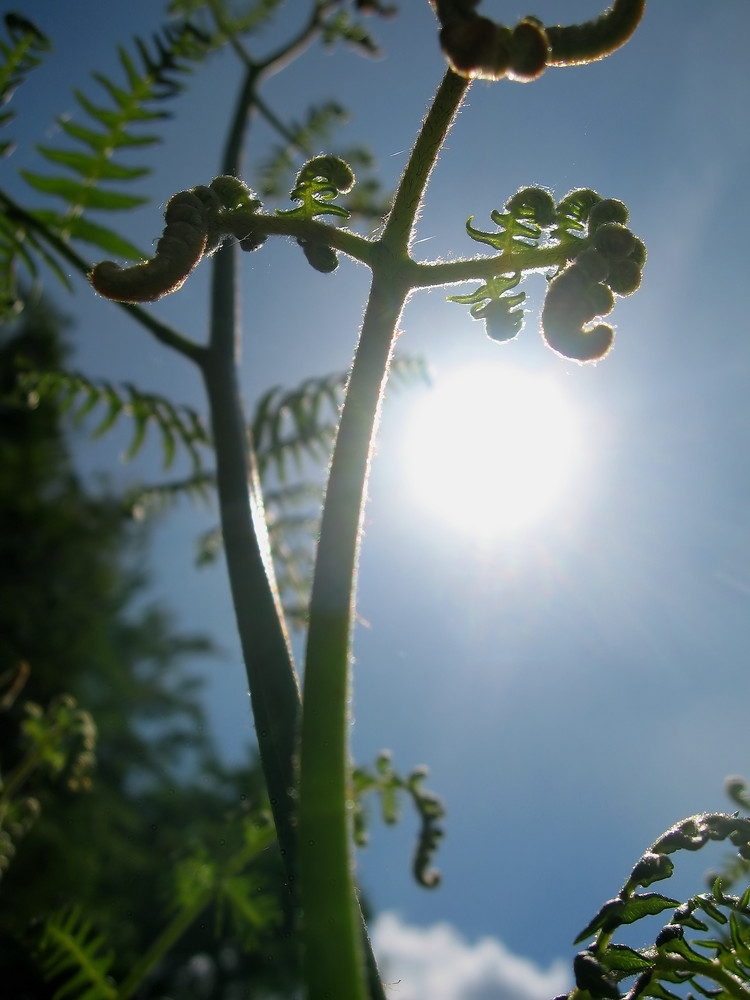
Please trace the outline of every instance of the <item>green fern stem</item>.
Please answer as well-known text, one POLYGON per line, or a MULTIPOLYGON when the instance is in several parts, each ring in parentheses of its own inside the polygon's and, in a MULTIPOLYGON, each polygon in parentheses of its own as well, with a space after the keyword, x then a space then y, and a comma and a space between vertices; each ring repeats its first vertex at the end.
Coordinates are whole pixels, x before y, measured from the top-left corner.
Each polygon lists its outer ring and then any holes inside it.
POLYGON ((310 1000, 364 1000, 360 930, 356 907, 351 855, 352 802, 349 781, 348 733, 350 690, 349 662, 359 540, 373 440, 396 327, 409 291, 402 283, 375 277, 340 424, 324 510, 311 600, 304 687, 300 758, 299 853, 304 924, 305 966, 310 1000))
POLYGON ((201 366, 209 400, 215 446, 217 487, 230 586, 247 675, 258 743, 280 847, 292 892, 295 877, 294 764, 300 695, 273 572, 252 449, 242 407, 234 358, 212 350, 201 366))
POLYGON ((372 245, 373 281, 341 419, 326 494, 311 600, 304 683, 300 752, 299 849, 302 903, 305 974, 311 1000, 364 1000, 367 996, 351 854, 353 812, 348 739, 349 726, 351 638, 354 617, 358 555, 371 456, 399 320, 411 289, 412 262, 406 254, 414 223, 429 175, 469 83, 449 71, 441 84, 412 151, 381 239, 372 245))
POLYGON ((411 152, 407 166, 398 188, 380 243, 395 253, 406 251, 412 235, 414 224, 429 177, 448 132, 454 121, 458 110, 472 82, 448 69, 443 78, 411 152))

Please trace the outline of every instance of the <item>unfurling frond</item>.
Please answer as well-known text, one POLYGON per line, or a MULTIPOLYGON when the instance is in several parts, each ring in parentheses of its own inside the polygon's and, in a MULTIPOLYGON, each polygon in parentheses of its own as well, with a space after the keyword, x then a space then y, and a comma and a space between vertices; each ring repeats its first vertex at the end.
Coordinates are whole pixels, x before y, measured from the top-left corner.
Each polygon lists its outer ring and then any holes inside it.
MULTIPOLYGON (((350 212, 342 206, 332 203, 335 198, 352 190, 356 178, 350 166, 341 158, 331 155, 317 156, 305 163, 299 172, 294 186, 290 194, 291 199, 300 203, 296 208, 285 210, 277 209, 277 214, 296 219, 313 219, 321 215, 331 215, 346 219, 350 218, 350 212)), ((322 273, 330 273, 338 267, 338 256, 333 248, 324 243, 300 238, 298 242, 311 266, 322 273)))
POLYGON ((490 216, 497 226, 497 232, 485 232, 473 227, 471 217, 465 226, 471 238, 500 252, 507 261, 507 267, 470 293, 450 296, 450 301, 471 305, 471 317, 485 321, 487 335, 498 343, 514 339, 523 327, 525 292, 515 290, 525 275, 538 268, 533 251, 549 254, 553 249, 559 262, 553 265, 542 315, 543 337, 559 355, 582 362, 602 359, 612 345, 614 333, 609 325, 591 322, 612 312, 615 295, 628 296, 638 289, 646 256, 645 246, 626 226, 629 210, 617 199, 603 199, 593 190, 581 189, 570 192, 556 205, 551 194, 543 188, 525 188, 509 199, 502 212, 493 211, 490 216))
POLYGON ((546 26, 535 17, 525 17, 512 29, 477 13, 478 0, 430 0, 440 22, 440 43, 449 65, 459 75, 496 81, 505 77, 524 82, 533 80, 540 76, 548 66, 568 66, 584 64, 603 58, 622 46, 632 36, 644 13, 645 0, 617 0, 599 17, 586 22, 567 26, 546 26))
POLYGON ((593 1000, 620 1000, 619 983, 634 979, 627 994, 627 1000, 636 1000, 638 996, 668 999, 677 996, 663 984, 688 984, 701 995, 747 997, 750 978, 750 888, 740 897, 724 893, 720 879, 716 879, 711 891, 692 896, 683 903, 660 893, 639 891, 655 882, 670 878, 675 868, 670 856, 679 850, 696 851, 712 841, 729 841, 744 859, 750 858, 750 820, 734 814, 704 813, 683 820, 657 839, 639 860, 617 896, 607 901, 575 940, 577 944, 593 936, 593 942, 574 959, 574 972, 577 990, 586 990, 593 1000), (673 915, 657 934, 653 946, 636 948, 612 942, 613 935, 621 927, 670 910, 673 915), (686 940, 685 930, 708 932, 711 924, 728 928, 730 934, 713 932, 708 939, 686 940), (718 989, 708 989, 706 983, 712 984, 718 989))
POLYGON ((424 790, 422 786, 427 776, 426 768, 418 767, 405 777, 399 776, 393 768, 389 751, 382 751, 376 759, 374 769, 355 767, 352 777, 355 804, 354 817, 354 840, 361 848, 368 842, 368 815, 364 800, 367 795, 373 793, 379 796, 383 821, 390 826, 399 821, 399 800, 403 792, 410 797, 420 820, 420 830, 413 860, 413 873, 417 882, 425 888, 434 888, 440 884, 440 873, 430 866, 444 833, 442 823, 445 816, 445 809, 441 800, 432 793, 424 790))
POLYGON ((645 245, 624 224, 628 219, 628 211, 623 203, 614 199, 596 200, 579 225, 587 223, 587 246, 577 253, 572 263, 553 278, 548 289, 542 316, 543 337, 551 347, 563 356, 580 361, 598 360, 606 354, 613 342, 614 332, 608 324, 597 323, 590 325, 596 318, 608 315, 614 307, 614 295, 627 296, 638 290, 646 257, 645 245))
MULTIPOLYGON (((96 265, 89 275, 92 286, 99 294, 114 301, 134 303, 155 301, 179 289, 203 256, 212 253, 218 246, 229 228, 224 222, 225 214, 239 208, 255 212, 261 203, 243 182, 233 176, 219 176, 207 187, 202 185, 175 195, 168 202, 165 212, 166 225, 153 258, 125 269, 114 261, 104 261, 96 265)), ((250 233, 239 240, 244 250, 256 250, 265 240, 250 233)))

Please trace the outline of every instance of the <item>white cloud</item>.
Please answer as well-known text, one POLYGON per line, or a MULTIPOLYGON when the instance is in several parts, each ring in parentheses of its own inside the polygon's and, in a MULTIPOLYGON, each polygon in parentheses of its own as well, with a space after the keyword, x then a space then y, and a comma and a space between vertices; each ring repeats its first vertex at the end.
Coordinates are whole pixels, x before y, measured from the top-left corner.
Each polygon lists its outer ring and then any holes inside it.
POLYGON ((570 965, 561 959, 556 961, 545 972, 530 960, 511 953, 499 940, 487 936, 470 945, 450 924, 441 923, 425 928, 405 924, 396 913, 388 912, 379 915, 372 928, 372 942, 389 998, 393 1000, 548 1000, 568 991, 572 988, 570 965))

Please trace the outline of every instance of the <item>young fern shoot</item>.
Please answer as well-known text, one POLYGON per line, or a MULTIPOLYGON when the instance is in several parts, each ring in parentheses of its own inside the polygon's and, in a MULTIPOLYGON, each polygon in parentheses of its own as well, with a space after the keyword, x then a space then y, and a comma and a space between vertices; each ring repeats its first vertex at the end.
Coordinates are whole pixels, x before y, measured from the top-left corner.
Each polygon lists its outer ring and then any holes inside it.
MULTIPOLYGON (((332 272, 342 252, 370 267, 372 283, 336 441, 323 512, 310 608, 299 746, 299 772, 296 838, 301 889, 305 974, 309 1000, 365 1000, 379 989, 367 980, 352 862, 353 814, 348 736, 352 625, 354 618, 358 557, 371 454, 399 320, 405 303, 415 289, 473 280, 483 282, 473 294, 452 297, 471 305, 473 315, 484 320, 494 340, 511 340, 524 324, 520 308, 526 296, 514 290, 526 274, 543 270, 550 278, 543 315, 544 337, 557 353, 581 362, 601 359, 612 346, 613 330, 596 319, 610 313, 615 297, 636 290, 646 255, 642 244, 626 227, 626 206, 583 188, 558 201, 541 188, 523 189, 491 215, 498 232, 485 233, 467 223, 468 235, 496 251, 489 257, 441 263, 416 263, 409 254, 415 220, 437 157, 473 77, 532 80, 548 66, 579 65, 607 55, 625 42, 642 18, 644 0, 617 0, 605 14, 589 24, 546 28, 534 18, 526 18, 512 31, 478 16, 471 0, 437 0, 433 5, 441 23, 440 40, 450 65, 417 138, 380 237, 369 240, 318 218, 323 215, 346 222, 347 212, 334 199, 354 185, 352 169, 336 157, 318 156, 303 166, 291 194, 296 207, 272 215, 263 211, 259 199, 235 177, 223 177, 172 198, 167 209, 167 226, 153 261, 121 270, 112 262, 97 265, 90 277, 96 291, 122 302, 152 301, 180 287, 201 258, 212 253, 228 235, 244 249, 256 250, 270 235, 292 236, 316 271, 332 272)), ((290 763, 266 770, 271 797, 289 798, 290 763)), ((255 722, 261 736, 275 721, 268 713, 255 722)), ((261 689, 275 681, 261 673, 256 682, 261 689)), ((272 658, 261 671, 274 672, 272 658)), ((212 410, 221 405, 213 393, 212 410)), ((221 431, 214 412, 215 435, 221 431)))

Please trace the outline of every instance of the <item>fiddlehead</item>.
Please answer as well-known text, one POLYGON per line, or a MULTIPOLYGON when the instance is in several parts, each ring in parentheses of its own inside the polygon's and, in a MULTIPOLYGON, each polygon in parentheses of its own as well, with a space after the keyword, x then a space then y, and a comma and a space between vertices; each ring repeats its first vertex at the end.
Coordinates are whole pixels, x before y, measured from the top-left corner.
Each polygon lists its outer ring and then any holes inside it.
MULTIPOLYGON (((153 258, 135 266, 124 268, 112 261, 101 262, 90 272, 90 281, 96 291, 105 297, 118 302, 153 302, 179 289, 202 257, 215 251, 228 231, 225 214, 236 209, 257 210, 261 203, 243 182, 231 176, 221 176, 214 179, 208 187, 200 186, 174 195, 168 203, 165 213, 166 227, 159 241, 153 258)), ((264 242, 264 238, 251 234, 239 240, 243 249, 254 250, 264 242)))
POLYGON ((493 80, 505 77, 524 82, 538 78, 547 66, 579 65, 603 58, 626 43, 640 22, 645 8, 645 0, 617 0, 599 17, 581 24, 566 26, 546 26, 532 16, 525 17, 512 29, 477 14, 478 0, 430 0, 441 24, 439 38, 442 49, 452 69, 461 76, 493 80))
MULTIPOLYGON (((519 190, 505 205, 502 213, 494 209, 490 216, 499 228, 496 233, 482 232, 471 225, 473 217, 467 221, 466 228, 471 238, 510 255, 516 249, 526 249, 539 246, 544 234, 556 220, 555 203, 551 194, 543 188, 533 187, 519 190)), ((502 342, 514 339, 524 326, 524 314, 522 305, 526 298, 526 292, 508 293, 520 283, 522 276, 521 271, 511 271, 491 277, 472 293, 448 297, 450 301, 471 305, 472 318, 484 320, 487 334, 493 341, 502 342)))
MULTIPOLYGON (((646 256, 645 246, 624 224, 628 219, 628 211, 623 203, 613 199, 597 200, 587 212, 593 193, 586 190, 565 198, 558 208, 561 220, 557 232, 563 233, 563 225, 581 227, 583 222, 588 221, 587 246, 576 255, 573 261, 552 280, 548 289, 542 314, 542 331, 546 343, 562 356, 583 362, 599 360, 610 350, 614 339, 614 331, 609 325, 602 323, 590 324, 598 317, 607 316, 614 307, 614 295, 627 296, 638 289, 646 256)), ((562 245, 566 245, 565 237, 561 236, 562 245)))
POLYGON ((556 205, 551 194, 543 188, 524 188, 509 199, 502 212, 493 211, 490 216, 499 228, 494 234, 473 228, 471 217, 465 226, 471 238, 501 252, 498 270, 472 293, 451 296, 449 300, 470 305, 472 318, 484 320, 488 336, 499 343, 514 339, 523 327, 525 292, 514 291, 525 275, 535 270, 546 269, 551 278, 542 315, 542 332, 547 344, 562 356, 582 362, 601 359, 612 345, 614 334, 611 326, 591 321, 609 314, 614 306, 614 295, 627 296, 638 289, 646 256, 645 246, 626 226, 629 216, 626 206, 616 199, 603 199, 592 189, 573 190, 556 205))
POLYGON ((370 793, 379 794, 383 821, 389 825, 395 825, 399 819, 400 793, 405 792, 411 799, 420 820, 420 828, 412 865, 415 880, 424 888, 436 888, 441 882, 440 872, 432 866, 433 859, 444 833, 442 822, 445 816, 445 808, 439 797, 423 789, 422 785, 427 776, 427 768, 416 767, 405 777, 400 776, 393 768, 390 751, 381 751, 376 759, 374 770, 356 766, 352 775, 354 798, 354 837, 356 845, 363 848, 368 842, 368 815, 363 798, 370 793))
MULTIPOLYGON (((352 190, 356 179, 351 168, 344 160, 332 155, 317 156, 305 163, 299 172, 294 187, 290 193, 290 198, 300 203, 296 208, 276 211, 278 215, 296 219, 312 219, 321 215, 331 215, 346 219, 350 217, 349 211, 333 203, 333 199, 352 190)), ((333 248, 324 243, 300 238, 298 242, 311 266, 322 273, 330 273, 338 267, 338 256, 333 248)))
POLYGON ((638 891, 673 875, 674 865, 670 856, 679 850, 696 851, 712 841, 730 841, 742 859, 750 858, 750 819, 723 813, 703 813, 681 821, 656 840, 640 858, 615 898, 608 900, 576 939, 576 945, 593 936, 593 942, 573 960, 576 985, 569 998, 586 996, 594 1000, 620 1000, 620 982, 634 978, 625 1000, 636 1000, 639 996, 676 1000, 676 995, 665 984, 690 984, 700 995, 729 997, 746 1000, 750 995, 747 985, 750 974, 750 888, 740 897, 725 894, 720 878, 715 881, 711 891, 694 895, 683 903, 660 893, 638 891), (611 941, 621 927, 672 909, 671 920, 657 933, 653 946, 637 948, 611 941), (710 939, 686 940, 685 930, 708 932, 708 921, 728 927, 728 936, 713 932, 710 939), (719 989, 707 989, 706 982, 714 984, 719 989))
POLYGON ((194 192, 184 191, 173 196, 168 203, 165 213, 166 226, 152 259, 126 269, 112 261, 102 261, 91 271, 90 280, 95 290, 104 297, 120 302, 152 302, 181 287, 187 276, 199 262, 206 248, 208 228, 208 213, 201 199, 194 192))

